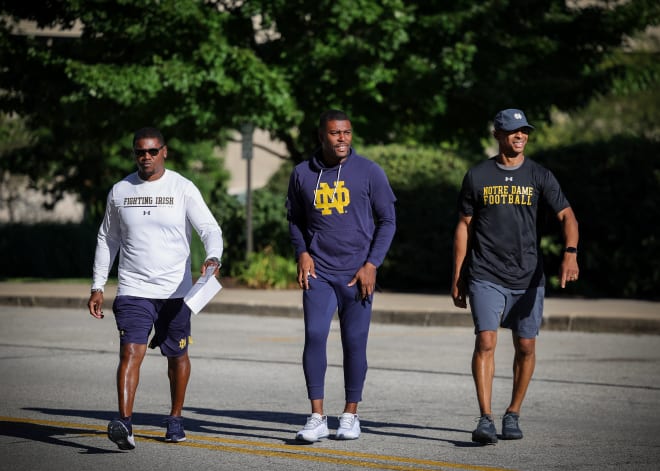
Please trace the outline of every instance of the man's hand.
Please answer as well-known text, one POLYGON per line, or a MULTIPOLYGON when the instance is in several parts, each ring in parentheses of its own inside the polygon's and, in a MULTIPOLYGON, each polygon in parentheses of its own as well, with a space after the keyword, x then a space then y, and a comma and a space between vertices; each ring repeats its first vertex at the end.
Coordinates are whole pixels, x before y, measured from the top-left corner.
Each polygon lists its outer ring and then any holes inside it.
POLYGON ((315 267, 314 261, 311 256, 308 252, 304 252, 299 255, 297 266, 297 278, 298 284, 300 288, 305 290, 309 289, 309 276, 316 278, 315 267))
POLYGON ((560 268, 560 278, 561 288, 565 288, 567 282, 574 282, 578 280, 579 274, 579 269, 577 261, 577 254, 565 252, 560 268))
POLYGON ((103 291, 97 291, 92 293, 89 299, 88 304, 89 311, 92 316, 98 319, 105 318, 102 310, 103 300, 103 291))
POLYGON ((214 271, 214 276, 219 276, 219 273, 220 265, 216 258, 210 258, 212 259, 207 259, 202 266, 200 271, 202 275, 205 275, 207 270, 210 267, 212 267, 214 271))
POLYGON ((361 299, 368 299, 373 293, 375 289, 377 269, 377 267, 368 261, 362 266, 348 284, 349 287, 354 286, 357 282, 361 299))
POLYGON ((464 283, 460 278, 457 281, 453 283, 451 291, 452 298, 455 306, 461 308, 467 308, 467 291, 464 283))

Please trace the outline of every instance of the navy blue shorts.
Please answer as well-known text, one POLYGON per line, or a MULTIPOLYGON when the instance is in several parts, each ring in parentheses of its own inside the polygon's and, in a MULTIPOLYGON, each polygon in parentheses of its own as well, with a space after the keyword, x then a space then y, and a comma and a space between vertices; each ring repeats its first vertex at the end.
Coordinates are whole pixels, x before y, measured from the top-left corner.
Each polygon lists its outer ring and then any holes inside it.
POLYGON ((192 341, 191 336, 191 311, 181 298, 169 299, 153 299, 130 296, 117 296, 114 301, 113 308, 121 345, 131 343, 143 345, 149 343, 150 348, 160 347, 162 355, 169 357, 177 357, 183 355, 192 341), (147 340, 154 326, 155 333, 151 341, 147 340))
POLYGON ((509 289, 488 281, 472 280, 469 283, 469 299, 476 333, 483 331, 497 331, 500 326, 511 330, 522 338, 533 338, 537 336, 541 326, 543 313, 544 287, 542 286, 520 290, 509 289))

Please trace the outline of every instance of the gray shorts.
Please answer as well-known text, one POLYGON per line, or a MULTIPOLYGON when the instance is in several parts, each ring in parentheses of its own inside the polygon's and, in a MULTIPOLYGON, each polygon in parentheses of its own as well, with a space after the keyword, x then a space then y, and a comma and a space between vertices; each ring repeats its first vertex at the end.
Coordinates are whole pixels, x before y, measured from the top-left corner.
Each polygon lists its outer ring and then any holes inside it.
POLYGON ((521 290, 513 290, 488 281, 472 280, 469 283, 469 300, 476 333, 483 331, 497 331, 499 327, 508 328, 522 338, 533 338, 538 335, 542 322, 544 294, 544 286, 534 287, 521 290))

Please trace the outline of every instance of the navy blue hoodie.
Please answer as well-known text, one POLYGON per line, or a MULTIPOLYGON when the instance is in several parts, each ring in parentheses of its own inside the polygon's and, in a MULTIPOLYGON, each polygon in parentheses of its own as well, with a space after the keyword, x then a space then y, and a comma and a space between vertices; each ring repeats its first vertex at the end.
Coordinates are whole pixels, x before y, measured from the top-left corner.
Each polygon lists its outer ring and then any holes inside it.
POLYGON ((345 162, 332 167, 325 166, 318 151, 308 160, 297 165, 291 175, 288 188, 287 205, 290 235, 297 260, 301 253, 307 252, 312 256, 316 269, 337 274, 353 274, 368 261, 378 268, 382 263, 389 248, 395 232, 395 197, 384 171, 378 164, 359 155, 353 149, 345 162))

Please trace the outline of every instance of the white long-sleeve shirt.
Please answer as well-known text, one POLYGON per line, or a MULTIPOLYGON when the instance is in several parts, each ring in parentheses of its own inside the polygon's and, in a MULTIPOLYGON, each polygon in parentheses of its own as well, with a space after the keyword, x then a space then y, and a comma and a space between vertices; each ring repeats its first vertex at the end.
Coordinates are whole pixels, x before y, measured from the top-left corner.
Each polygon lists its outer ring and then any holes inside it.
POLYGON ((172 170, 167 170, 158 180, 146 181, 139 178, 136 171, 114 185, 108 195, 105 215, 98 233, 93 272, 93 288, 103 288, 107 280, 109 271, 118 252, 119 256, 117 295, 126 295, 157 299, 182 298, 192 286, 190 251, 192 228, 199 234, 206 251, 206 258, 215 257, 221 259, 223 248, 222 231, 195 185, 189 180, 172 170))

